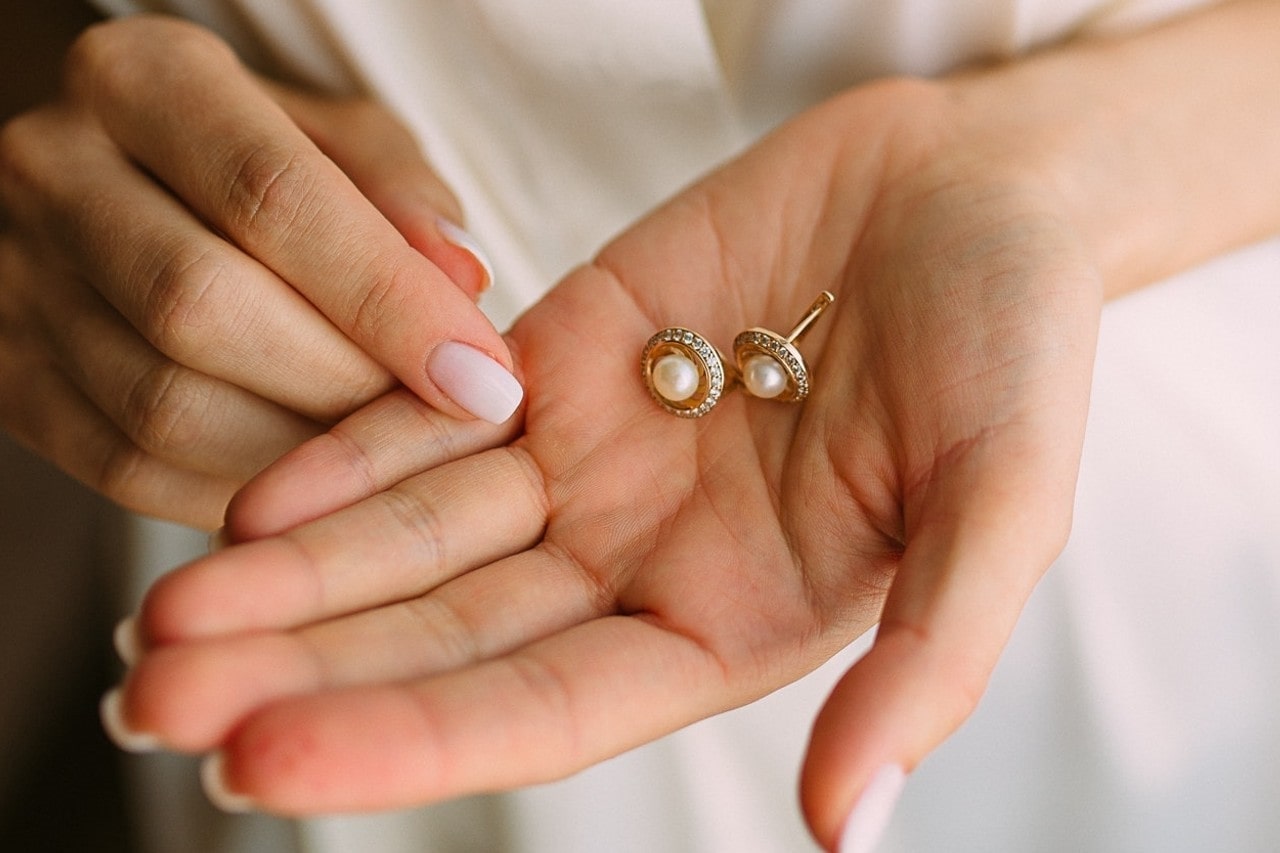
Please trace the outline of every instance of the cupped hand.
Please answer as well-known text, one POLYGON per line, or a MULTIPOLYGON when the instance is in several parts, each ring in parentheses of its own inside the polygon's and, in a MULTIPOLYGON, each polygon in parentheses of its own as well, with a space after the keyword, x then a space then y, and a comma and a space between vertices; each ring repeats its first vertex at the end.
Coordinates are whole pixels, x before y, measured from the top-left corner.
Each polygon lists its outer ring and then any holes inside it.
POLYGON ((962 104, 932 84, 897 81, 860 89, 800 116, 624 233, 523 317, 508 335, 530 392, 521 431, 504 446, 458 458, 496 437, 464 435, 404 393, 382 398, 284 459, 237 496, 228 519, 236 546, 173 573, 150 593, 140 619, 148 650, 117 700, 122 721, 173 749, 220 752, 220 784, 263 809, 294 814, 397 806, 555 778, 723 710, 749 702, 805 674, 879 621, 876 645, 845 677, 819 716, 803 780, 803 802, 817 838, 829 846, 866 780, 884 764, 911 768, 970 712, 1029 591, 1065 541, 1081 442, 1102 289, 1051 181, 1009 154, 1007 133, 968 120, 962 104), (655 405, 640 378, 639 354, 649 336, 668 325, 692 328, 726 351, 738 331, 760 325, 785 333, 821 289, 837 297, 800 346, 813 373, 811 396, 796 405, 730 393, 703 419, 678 419, 655 405))
POLYGON ((4 127, 0 151, 0 425, 71 473, 132 509, 208 528, 219 526, 229 496, 264 465, 400 382, 441 410, 456 416, 484 415, 467 396, 465 366, 433 373, 428 365, 442 342, 464 343, 503 373, 512 364, 504 342, 472 302, 487 280, 486 268, 453 225, 461 216, 456 200, 426 164, 407 130, 369 101, 328 101, 264 82, 242 67, 228 48, 205 30, 174 20, 141 16, 93 27, 70 49, 62 100, 21 116, 4 127))

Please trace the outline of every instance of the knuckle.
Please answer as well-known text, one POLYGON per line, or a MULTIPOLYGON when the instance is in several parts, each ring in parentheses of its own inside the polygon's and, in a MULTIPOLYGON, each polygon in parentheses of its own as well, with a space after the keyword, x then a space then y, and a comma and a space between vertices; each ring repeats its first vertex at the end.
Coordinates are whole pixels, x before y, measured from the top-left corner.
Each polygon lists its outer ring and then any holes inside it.
POLYGON ((149 457, 143 450, 127 441, 122 441, 113 445, 106 453, 96 475, 89 478, 88 485, 126 510, 140 511, 146 506, 147 488, 145 472, 150 463, 149 457))
POLYGON ((548 478, 533 455, 527 448, 509 444, 505 449, 514 467, 516 480, 525 490, 527 503, 536 509, 539 518, 545 519, 550 515, 553 502, 548 490, 548 478))
POLYGON ((429 650, 433 665, 442 668, 453 668, 483 660, 484 651, 481 639, 483 635, 454 604, 443 598, 434 596, 421 596, 405 603, 407 613, 417 629, 418 647, 429 650))
POLYGON ((395 380, 390 374, 360 352, 357 356, 345 360, 332 372, 333 377, 347 377, 340 381, 335 378, 333 386, 324 390, 332 392, 332 396, 322 401, 314 415, 327 422, 338 422, 378 397, 386 393, 395 386, 395 380))
POLYGON ((382 494, 383 504, 390 517, 392 525, 397 531, 408 535, 412 542, 412 552, 415 556, 414 564, 424 567, 424 572, 430 574, 447 564, 448 558, 446 551, 442 521, 436 509, 424 499, 404 487, 393 487, 382 494))
POLYGON ((234 154, 224 211, 229 231, 245 236, 253 243, 267 242, 268 247, 281 239, 283 235, 306 229, 309 216, 314 211, 316 178, 303 157, 295 150, 272 143, 258 143, 247 145, 234 154))
POLYGON ((142 332, 161 351, 180 362, 196 357, 219 340, 219 331, 223 320, 232 313, 223 302, 234 288, 227 287, 232 276, 229 260, 218 251, 204 247, 180 246, 164 260, 151 278, 149 291, 143 307, 142 332))
POLYGON ((365 494, 376 494, 382 484, 382 479, 379 475, 377 463, 359 440, 340 424, 333 429, 319 437, 319 441, 330 442, 336 445, 338 454, 348 469, 359 482, 365 494))
POLYGON ((72 43, 65 54, 63 66, 65 80, 72 91, 82 91, 107 70, 114 71, 117 64, 114 60, 121 54, 117 45, 121 38, 134 24, 126 21, 112 21, 93 25, 85 29, 72 43))
POLYGON ((546 742, 548 749, 558 755, 561 762, 568 768, 577 769, 589 763, 586 746, 580 734, 586 730, 582 706, 573 685, 572 675, 550 660, 545 660, 529 654, 506 659, 516 682, 543 718, 555 722, 555 726, 549 729, 546 742))
POLYGON ((152 15, 138 15, 92 25, 71 44, 64 61, 64 75, 69 91, 90 97, 91 101, 110 103, 153 87, 159 73, 172 73, 175 64, 202 64, 234 62, 234 55, 226 44, 209 31, 197 25, 171 17, 152 15))
POLYGON ((172 362, 167 362, 146 372, 134 385, 127 396, 123 426, 127 435, 142 452, 162 457, 186 457, 198 450, 202 437, 209 401, 208 389, 196 374, 172 362))
POLYGON ((414 297, 421 294, 421 283, 415 284, 413 272, 404 263, 388 259, 375 259, 365 267, 371 274, 357 277, 357 281, 366 283, 352 295, 352 302, 349 312, 351 326, 348 333, 357 343, 378 340, 384 337, 384 332, 401 317, 407 316, 414 297))

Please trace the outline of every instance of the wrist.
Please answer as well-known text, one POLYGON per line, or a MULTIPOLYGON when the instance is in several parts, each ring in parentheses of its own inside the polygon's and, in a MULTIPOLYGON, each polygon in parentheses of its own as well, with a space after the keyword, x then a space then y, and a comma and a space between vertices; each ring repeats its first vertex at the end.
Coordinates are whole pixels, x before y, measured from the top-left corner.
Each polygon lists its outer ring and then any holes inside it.
POLYGON ((1132 37, 1080 41, 1017 62, 954 76, 942 82, 972 152, 1030 180, 1055 197, 1064 216, 1079 235, 1098 270, 1109 298, 1168 276, 1211 257, 1280 231, 1280 164, 1271 153, 1280 148, 1280 62, 1274 58, 1274 28, 1280 25, 1280 3, 1247 1, 1212 9, 1132 37))

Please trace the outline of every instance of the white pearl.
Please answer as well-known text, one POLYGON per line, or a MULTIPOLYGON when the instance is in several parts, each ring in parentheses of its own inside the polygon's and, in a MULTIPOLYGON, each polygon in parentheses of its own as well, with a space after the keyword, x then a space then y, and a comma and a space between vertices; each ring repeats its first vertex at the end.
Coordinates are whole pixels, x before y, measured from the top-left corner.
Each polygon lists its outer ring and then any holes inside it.
POLYGON ((762 398, 775 398, 787 388, 788 377, 782 365, 772 357, 765 355, 753 355, 746 360, 743 371, 743 381, 747 389, 752 395, 762 398))
POLYGON ((698 389, 700 379, 698 369, 690 359, 680 354, 672 353, 659 358, 652 366, 651 376, 654 387, 663 398, 672 402, 684 402, 693 396, 698 389))

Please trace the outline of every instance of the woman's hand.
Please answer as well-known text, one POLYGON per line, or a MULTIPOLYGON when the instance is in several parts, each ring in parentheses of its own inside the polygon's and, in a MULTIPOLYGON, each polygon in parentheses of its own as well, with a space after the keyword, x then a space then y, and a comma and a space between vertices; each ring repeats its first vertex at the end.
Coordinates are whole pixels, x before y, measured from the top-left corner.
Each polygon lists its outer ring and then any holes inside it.
POLYGON ((1053 194, 1006 162, 951 156, 960 135, 947 103, 929 84, 894 83, 861 90, 802 117, 632 228, 534 308, 509 334, 530 391, 523 432, 507 446, 456 460, 455 430, 404 393, 381 399, 292 454, 246 489, 232 506, 229 532, 242 544, 174 573, 151 592, 142 615, 149 651, 128 681, 122 707, 127 724, 178 750, 222 750, 228 786, 264 808, 292 814, 394 806, 555 778, 716 712, 748 702, 804 674, 882 619, 879 641, 839 690, 817 733, 806 794, 818 836, 828 841, 859 787, 881 763, 913 764, 970 711, 1025 597, 1065 540, 1084 420, 1101 286, 1053 194), (648 336, 667 325, 688 325, 725 349, 738 331, 760 324, 785 332, 821 288, 838 297, 801 346, 814 372, 812 395, 800 406, 731 394, 700 421, 677 419, 654 404, 640 379, 638 356, 648 336))
POLYGON ((435 407, 454 415, 485 414, 444 376, 465 384, 459 371, 431 371, 432 353, 445 341, 460 341, 511 367, 505 344, 472 302, 487 282, 487 270, 449 223, 461 221, 457 202, 423 160, 412 138, 388 113, 371 103, 314 98, 254 78, 212 34, 176 20, 137 17, 90 28, 69 51, 63 98, 7 124, 0 144, 0 425, 71 473, 130 508, 208 528, 220 526, 226 502, 238 487, 278 456, 401 381, 435 407))
POLYGON ((942 85, 892 81, 854 91, 798 118, 625 233, 524 317, 508 336, 531 390, 521 433, 461 429, 401 391, 379 399, 281 461, 238 495, 228 518, 235 547, 173 573, 150 593, 141 617, 147 652, 108 707, 109 717, 177 750, 217 750, 212 789, 285 814, 388 807, 554 778, 788 683, 880 620, 875 646, 843 679, 816 722, 801 792, 817 838, 831 847, 860 789, 885 764, 910 769, 972 709, 1024 599, 1067 535, 1101 299, 1280 227, 1277 102, 1276 3, 1241 1, 1128 40, 1081 45, 942 85), (638 353, 653 331, 679 323, 726 347, 740 329, 763 324, 782 332, 823 288, 838 298, 801 346, 814 372, 812 396, 799 407, 732 394, 700 421, 679 420, 654 405, 638 377, 638 353))

